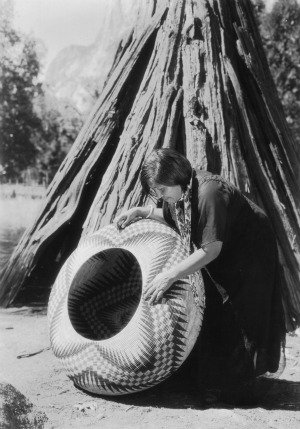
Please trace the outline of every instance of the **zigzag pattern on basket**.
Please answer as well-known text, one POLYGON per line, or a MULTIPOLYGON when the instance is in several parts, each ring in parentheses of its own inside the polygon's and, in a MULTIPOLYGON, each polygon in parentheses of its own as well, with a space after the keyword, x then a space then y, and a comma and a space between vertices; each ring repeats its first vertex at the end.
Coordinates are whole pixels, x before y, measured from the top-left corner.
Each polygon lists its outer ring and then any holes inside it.
POLYGON ((115 257, 114 252, 107 250, 95 255, 82 265, 79 271, 74 278, 70 288, 69 297, 69 314, 74 326, 76 326, 78 332, 85 337, 96 339, 103 340, 112 336, 119 332, 130 320, 138 304, 141 294, 141 274, 139 266, 135 264, 132 258, 124 252, 115 257), (103 263, 109 264, 109 271, 104 271, 102 267, 103 263), (94 272, 91 276, 91 271, 94 272))
POLYGON ((149 220, 141 220, 131 225, 121 232, 111 225, 84 239, 63 266, 51 293, 48 310, 51 343, 55 354, 63 363, 70 378, 79 386, 92 392, 111 395, 123 394, 145 389, 158 383, 173 373, 184 361, 193 347, 201 326, 204 308, 204 291, 202 281, 198 286, 197 292, 201 305, 197 305, 187 280, 177 281, 169 290, 159 304, 151 305, 142 297, 156 275, 184 259, 188 254, 176 232, 164 224, 149 220))

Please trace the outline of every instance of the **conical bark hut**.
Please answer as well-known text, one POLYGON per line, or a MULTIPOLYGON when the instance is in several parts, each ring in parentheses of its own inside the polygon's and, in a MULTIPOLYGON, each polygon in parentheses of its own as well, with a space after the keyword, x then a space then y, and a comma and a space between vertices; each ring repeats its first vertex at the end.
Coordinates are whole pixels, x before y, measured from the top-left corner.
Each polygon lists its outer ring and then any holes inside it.
POLYGON ((156 147, 172 147, 187 155, 193 166, 223 175, 264 208, 270 218, 277 235, 281 264, 281 274, 284 278, 285 309, 289 328, 300 323, 299 248, 300 243, 299 198, 299 154, 286 123, 283 112, 267 63, 249 0, 142 0, 136 24, 128 38, 120 43, 114 62, 101 95, 74 144, 49 187, 44 206, 33 225, 24 235, 1 277, 0 304, 6 306, 32 302, 46 302, 53 282, 61 266, 82 237, 111 222, 120 209, 145 203, 139 180, 140 168, 146 156, 156 147))

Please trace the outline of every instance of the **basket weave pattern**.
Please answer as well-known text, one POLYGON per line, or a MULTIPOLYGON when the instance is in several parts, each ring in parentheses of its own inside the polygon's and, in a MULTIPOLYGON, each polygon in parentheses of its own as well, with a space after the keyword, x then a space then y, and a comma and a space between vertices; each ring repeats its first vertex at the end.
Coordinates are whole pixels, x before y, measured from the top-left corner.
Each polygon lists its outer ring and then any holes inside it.
POLYGON ((83 240, 65 263, 58 276, 51 293, 48 308, 48 318, 51 344, 54 353, 64 365, 68 375, 79 387, 94 393, 112 395, 131 393, 151 387, 171 375, 184 361, 190 352, 200 331, 204 308, 204 293, 203 282, 197 285, 198 301, 194 297, 187 279, 175 282, 158 304, 151 305, 144 299, 143 294, 157 274, 167 270, 188 256, 188 251, 183 245, 177 233, 164 224, 151 220, 141 220, 120 231, 112 224, 83 240))

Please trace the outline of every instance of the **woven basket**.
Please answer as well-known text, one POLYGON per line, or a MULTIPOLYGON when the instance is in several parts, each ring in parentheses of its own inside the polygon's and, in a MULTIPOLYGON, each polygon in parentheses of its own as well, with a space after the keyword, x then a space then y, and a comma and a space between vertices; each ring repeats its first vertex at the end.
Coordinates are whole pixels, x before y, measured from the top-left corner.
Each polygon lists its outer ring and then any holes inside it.
POLYGON ((66 369, 68 375, 79 387, 94 393, 109 395, 117 395, 130 393, 146 389, 160 382, 172 374, 185 360, 193 347, 200 330, 203 316, 204 302, 203 281, 192 287, 188 279, 175 282, 158 304, 151 305, 144 299, 143 294, 157 274, 167 270, 188 256, 188 251, 183 245, 177 233, 164 224, 151 220, 141 220, 120 231, 113 225, 105 227, 82 241, 63 266, 51 292, 48 309, 48 317, 52 349, 66 369))

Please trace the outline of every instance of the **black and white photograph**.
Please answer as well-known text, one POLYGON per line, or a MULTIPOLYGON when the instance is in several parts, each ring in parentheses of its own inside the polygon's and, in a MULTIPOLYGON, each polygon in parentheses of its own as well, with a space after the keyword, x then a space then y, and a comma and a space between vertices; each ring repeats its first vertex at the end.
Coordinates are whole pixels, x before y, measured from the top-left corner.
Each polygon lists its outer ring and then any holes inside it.
POLYGON ((0 0, 0 429, 299 429, 300 421, 300 0, 0 0))

